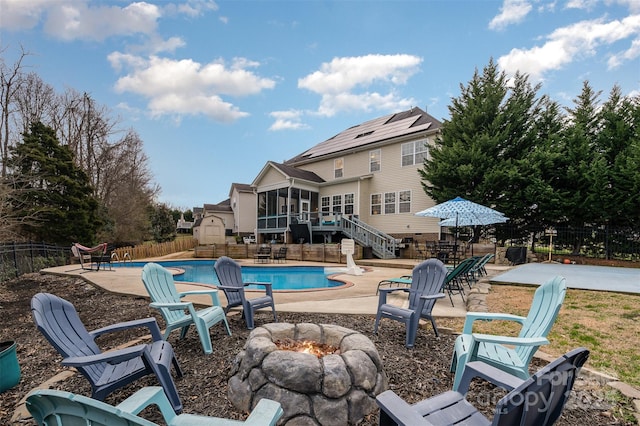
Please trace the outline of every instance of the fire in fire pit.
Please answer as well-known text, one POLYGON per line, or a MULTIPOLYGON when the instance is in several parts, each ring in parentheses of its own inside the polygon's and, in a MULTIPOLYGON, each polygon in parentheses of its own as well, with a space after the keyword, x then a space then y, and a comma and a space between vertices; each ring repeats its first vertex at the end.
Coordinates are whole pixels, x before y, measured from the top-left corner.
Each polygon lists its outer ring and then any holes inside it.
POLYGON ((387 389, 388 383, 381 359, 373 342, 361 333, 336 325, 304 323, 300 324, 272 323, 255 328, 250 334, 244 348, 236 357, 228 384, 228 400, 239 410, 247 412, 252 410, 262 397, 281 402, 284 413, 278 424, 285 425, 356 425, 369 414, 377 410, 375 396, 387 389))
POLYGON ((307 353, 314 355, 320 358, 324 357, 325 355, 336 354, 340 354, 340 349, 336 346, 320 343, 310 340, 302 340, 302 341, 285 338, 287 339, 278 340, 274 342, 279 350, 284 350, 307 353))

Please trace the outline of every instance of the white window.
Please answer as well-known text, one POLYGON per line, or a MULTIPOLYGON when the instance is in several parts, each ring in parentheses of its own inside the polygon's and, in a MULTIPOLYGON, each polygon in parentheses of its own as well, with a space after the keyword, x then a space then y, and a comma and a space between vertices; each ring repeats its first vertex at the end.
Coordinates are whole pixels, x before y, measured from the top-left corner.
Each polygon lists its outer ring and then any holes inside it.
POLYGON ((427 157, 428 153, 427 141, 425 138, 424 140, 420 140, 406 143, 401 145, 402 166, 421 165, 427 157))
POLYGON ((322 196, 324 197, 321 197, 321 211, 327 213, 329 213, 331 210, 331 206, 330 197, 326 196, 322 196))
POLYGON ((399 194, 399 210, 398 208, 399 213, 410 213, 411 211, 411 191, 400 191, 399 194))
POLYGON ((370 151, 369 155, 370 165, 369 163, 370 168, 370 172, 375 172, 380 171, 381 167, 381 149, 376 149, 378 150, 374 150, 370 151))
POLYGON ((337 213, 342 212, 342 195, 335 195, 331 198, 333 198, 333 206, 332 211, 337 213))
POLYGON ((384 197, 385 205, 385 211, 384 209, 385 214, 392 214, 396 213, 396 193, 394 192, 387 192, 389 193, 385 193, 384 197))
POLYGON ((343 177, 343 171, 344 163, 343 158, 339 158, 334 160, 334 178, 339 178, 343 177))
POLYGON ((381 194, 371 194, 371 215, 379 215, 382 213, 381 209, 382 199, 381 194))
POLYGON ((355 197, 353 193, 349 193, 344 195, 344 213, 350 215, 354 213, 354 199, 355 197))

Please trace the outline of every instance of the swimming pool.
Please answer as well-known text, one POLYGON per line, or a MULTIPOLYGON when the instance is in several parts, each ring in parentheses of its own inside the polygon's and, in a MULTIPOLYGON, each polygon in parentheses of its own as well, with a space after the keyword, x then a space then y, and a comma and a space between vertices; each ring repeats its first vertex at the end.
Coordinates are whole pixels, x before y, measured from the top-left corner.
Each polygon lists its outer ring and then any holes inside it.
MULTIPOLYGON (((242 275, 244 281, 265 282, 271 282, 273 291, 282 290, 286 291, 295 290, 304 290, 330 288, 342 286, 344 282, 329 279, 329 276, 337 272, 335 268, 327 268, 319 266, 273 266, 269 267, 259 266, 246 266, 242 265, 242 275)), ((168 268, 178 269, 184 272, 174 275, 175 281, 209 284, 215 285, 219 284, 213 268, 215 260, 173 260, 171 261, 160 261, 154 262, 168 268)), ((143 267, 147 262, 127 262, 125 263, 113 263, 114 267, 143 267)), ((263 287, 254 286, 248 288, 263 289, 263 287)))

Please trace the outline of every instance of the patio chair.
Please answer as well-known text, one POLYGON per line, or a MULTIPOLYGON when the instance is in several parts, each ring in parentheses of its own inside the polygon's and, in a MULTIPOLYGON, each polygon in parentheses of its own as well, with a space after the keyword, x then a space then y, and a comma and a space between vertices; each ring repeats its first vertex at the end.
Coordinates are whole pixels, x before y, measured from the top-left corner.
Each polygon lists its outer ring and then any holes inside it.
POLYGON ((79 249, 74 245, 71 246, 72 257, 78 259, 80 265, 80 269, 85 270, 92 270, 91 254, 81 253, 79 249))
POLYGON ((183 292, 177 292, 173 276, 167 269, 155 263, 147 263, 142 269, 142 280, 145 287, 150 296, 152 302, 150 306, 159 310, 165 321, 166 327, 163 339, 167 339, 172 330, 181 328, 180 339, 184 338, 191 324, 195 326, 205 353, 209 354, 213 353, 209 329, 216 324, 223 323, 229 336, 231 331, 227 322, 226 316, 218 297, 218 290, 212 288, 205 290, 195 290, 183 292), (185 296, 206 295, 211 297, 211 306, 197 310, 192 302, 182 301, 185 296))
POLYGON ((374 334, 377 334, 378 326, 381 318, 386 318, 404 323, 406 327, 406 333, 405 346, 411 349, 414 345, 420 318, 429 319, 437 337, 439 332, 431 312, 437 300, 446 296, 441 291, 447 273, 447 269, 442 262, 436 259, 429 259, 416 266, 413 270, 410 288, 402 287, 380 288, 378 307, 374 328, 374 334), (397 291, 409 292, 409 303, 407 309, 387 303, 387 295, 397 291))
POLYGON ((487 272, 484 266, 495 257, 493 253, 488 253, 481 257, 477 263, 473 265, 470 271, 473 280, 476 281, 482 276, 486 276, 487 272))
POLYGON ((38 389, 31 392, 26 398, 26 407, 38 424, 42 426, 90 425, 95 426, 155 426, 156 424, 138 416, 147 406, 154 405, 158 407, 166 425, 171 426, 187 425, 192 426, 227 426, 236 425, 259 426, 275 426, 277 421, 283 414, 280 403, 264 398, 260 399, 245 421, 225 419, 191 414, 175 414, 160 387, 150 386, 139 390, 116 406, 64 391, 48 389, 38 389))
POLYGON ((286 262, 287 249, 289 249, 285 246, 281 246, 276 253, 273 254, 273 261, 276 262, 280 263, 282 262, 286 262))
POLYGON ((518 378, 480 361, 469 363, 464 375, 464 382, 467 386, 474 377, 480 377, 506 389, 510 392, 499 400, 494 411, 493 419, 488 419, 465 398, 466 386, 459 391, 449 391, 411 405, 407 403, 391 390, 382 393, 375 398, 380 410, 379 426, 402 425, 414 426, 425 425, 450 425, 454 424, 475 425, 492 425, 509 426, 513 425, 534 426, 552 426, 561 415, 580 370, 589 357, 589 351, 585 348, 578 348, 556 359, 527 379, 518 378))
POLYGON ((455 372, 453 390, 458 390, 465 366, 469 362, 479 360, 518 377, 525 379, 529 377, 529 365, 532 358, 539 346, 550 343, 546 338, 552 327, 562 305, 566 291, 566 285, 564 277, 556 276, 537 288, 527 317, 498 313, 469 312, 466 316, 462 334, 456 338, 450 371, 455 372), (475 320, 500 320, 515 321, 523 325, 517 337, 501 336, 472 333, 472 327, 475 320))
POLYGON ((254 314, 256 310, 270 307, 273 313, 274 322, 277 322, 277 318, 275 308, 272 289, 272 284, 268 282, 243 282, 241 268, 241 266, 232 259, 223 255, 215 261, 214 268, 219 284, 217 288, 223 290, 227 299, 227 305, 225 309, 227 313, 232 308, 238 306, 242 306, 243 310, 242 312, 248 329, 254 329, 254 314), (260 297, 252 298, 246 297, 245 286, 254 285, 265 287, 265 295, 260 297))
POLYGON ((109 252, 108 243, 102 243, 92 247, 87 247, 77 243, 73 243, 71 249, 73 256, 79 259, 82 269, 87 270, 94 270, 93 268, 94 264, 96 271, 100 270, 101 266, 105 269, 108 267, 111 271, 111 253, 109 252))
POLYGON ((103 400, 112 392, 150 374, 155 374, 176 414, 182 412, 182 405, 170 371, 172 363, 177 375, 181 378, 182 372, 170 344, 162 339, 160 329, 154 317, 115 324, 92 331, 87 331, 73 305, 60 297, 47 293, 38 293, 31 299, 31 308, 34 321, 40 331, 54 348, 61 354, 63 365, 76 368, 90 382, 92 390, 92 398, 103 400), (143 327, 149 328, 152 338, 152 344, 141 344, 126 348, 102 352, 95 342, 96 338, 103 334, 143 327))
POLYGON ((404 275, 399 277, 384 279, 379 282, 376 291, 376 295, 378 295, 381 286, 390 286, 388 287, 394 286, 398 287, 399 286, 410 287, 412 280, 412 275, 404 275))
POLYGON ((271 247, 268 245, 262 245, 257 248, 257 249, 254 255, 254 263, 268 263, 271 257, 271 247))
POLYGON ((450 299, 451 305, 455 307, 452 294, 459 293, 464 303, 465 300, 464 295, 465 290, 463 286, 466 279, 466 274, 471 266, 471 264, 476 260, 472 258, 467 258, 461 262, 455 267, 449 271, 443 285, 443 291, 446 291, 450 299))

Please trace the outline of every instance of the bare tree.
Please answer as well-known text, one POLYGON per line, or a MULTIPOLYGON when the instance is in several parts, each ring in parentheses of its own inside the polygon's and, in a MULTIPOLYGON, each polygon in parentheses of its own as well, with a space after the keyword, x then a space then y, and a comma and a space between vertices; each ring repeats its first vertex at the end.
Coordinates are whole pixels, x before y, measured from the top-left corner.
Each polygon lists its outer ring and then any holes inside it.
POLYGON ((17 108, 16 121, 22 121, 22 124, 15 128, 21 128, 21 133, 27 132, 31 124, 37 122, 47 123, 51 122, 52 110, 56 103, 56 94, 54 88, 42 80, 38 74, 31 72, 23 77, 23 80, 16 93, 15 101, 17 108))
POLYGON ((116 143, 102 147, 99 159, 100 171, 97 189, 97 197, 103 201, 109 217, 113 222, 113 226, 110 230, 111 234, 104 236, 115 241, 141 241, 147 238, 150 227, 149 220, 149 209, 155 197, 159 193, 159 189, 153 182, 153 178, 148 167, 148 159, 143 149, 143 143, 138 134, 133 130, 129 130, 125 136, 116 143))
MULTIPOLYGON (((0 56, 0 157, 2 164, 0 175, 5 178, 7 172, 7 162, 9 155, 9 147, 11 144, 11 116, 16 110, 15 99, 17 94, 24 82, 23 70, 25 66, 23 63, 25 59, 30 54, 21 47, 21 52, 18 58, 12 66, 7 66, 3 58, 0 56)), ((2 53, 7 49, 1 49, 0 53, 2 53)))
POLYGON ((69 88, 59 94, 35 73, 25 74, 23 63, 28 53, 22 50, 19 59, 10 67, 6 66, 0 57, 0 146, 2 167, 1 176, 6 177, 11 172, 7 170, 11 146, 15 145, 32 122, 40 122, 53 129, 59 142, 69 148, 73 155, 73 162, 87 174, 95 196, 103 207, 104 221, 110 225, 106 229, 105 239, 120 241, 140 241, 148 237, 150 207, 159 191, 148 168, 148 159, 144 153, 142 140, 133 129, 123 133, 118 127, 120 122, 106 106, 100 105, 88 93, 69 88))

